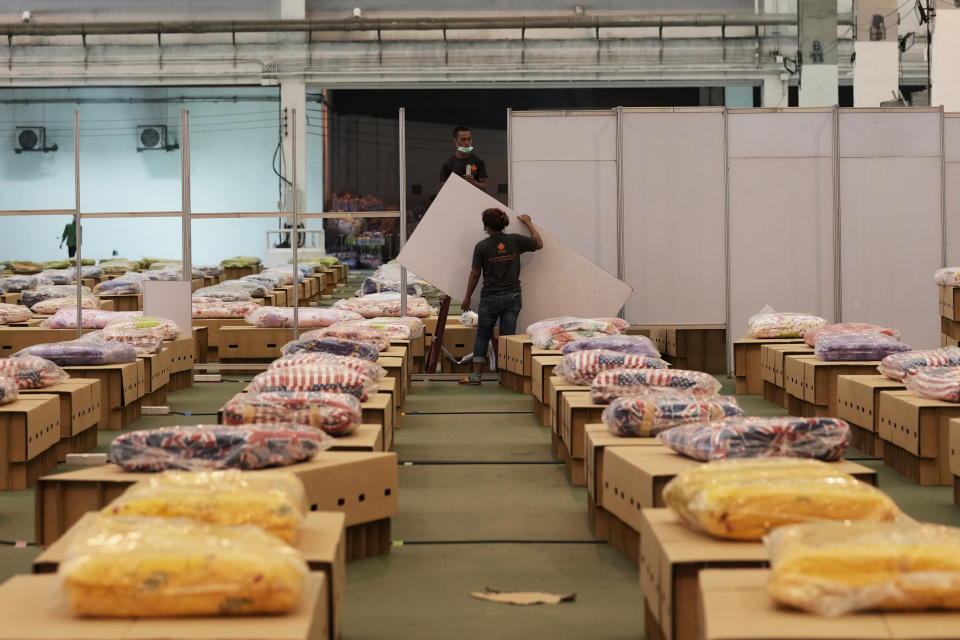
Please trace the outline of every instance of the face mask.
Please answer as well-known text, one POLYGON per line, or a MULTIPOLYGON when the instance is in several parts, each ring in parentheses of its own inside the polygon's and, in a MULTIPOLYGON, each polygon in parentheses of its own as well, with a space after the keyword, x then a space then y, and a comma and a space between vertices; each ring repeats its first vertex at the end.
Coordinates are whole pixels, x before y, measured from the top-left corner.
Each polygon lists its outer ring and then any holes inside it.
POLYGON ((471 153, 474 149, 473 145, 468 147, 457 147, 457 149, 460 153, 467 154, 471 153))

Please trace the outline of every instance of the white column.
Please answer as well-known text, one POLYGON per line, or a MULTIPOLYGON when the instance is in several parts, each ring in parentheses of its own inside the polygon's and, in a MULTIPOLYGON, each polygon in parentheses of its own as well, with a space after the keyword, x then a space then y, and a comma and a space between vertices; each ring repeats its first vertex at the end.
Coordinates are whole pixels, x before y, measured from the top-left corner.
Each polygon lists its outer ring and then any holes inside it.
POLYGON ((931 67, 931 105, 944 107, 945 111, 952 112, 960 111, 960 11, 952 7, 947 7, 940 1, 937 5, 937 14, 934 20, 934 33, 932 38, 931 67))
POLYGON ((838 104, 838 66, 827 64, 805 64, 801 70, 801 80, 798 103, 798 107, 831 107, 838 104))
MULTIPOLYGON (((307 164, 306 159, 306 92, 304 79, 302 77, 282 80, 280 85, 281 111, 286 120, 286 125, 283 129, 282 149, 283 153, 283 175, 289 182, 294 182, 292 171, 294 165, 293 154, 293 132, 296 131, 296 176, 298 209, 301 213, 305 210, 307 182, 306 173, 307 164), (295 110, 296 127, 293 126, 293 114, 295 110)), ((289 194, 285 199, 284 210, 291 211, 292 197, 289 185, 285 185, 285 193, 289 194)))
POLYGON ((763 76, 762 81, 761 106, 765 108, 772 108, 787 107, 789 103, 788 96, 789 86, 788 81, 782 80, 780 74, 763 76))
POLYGON ((881 102, 893 100, 899 88, 899 48, 897 42, 881 41, 856 41, 855 45, 854 82, 854 107, 879 107, 881 102))

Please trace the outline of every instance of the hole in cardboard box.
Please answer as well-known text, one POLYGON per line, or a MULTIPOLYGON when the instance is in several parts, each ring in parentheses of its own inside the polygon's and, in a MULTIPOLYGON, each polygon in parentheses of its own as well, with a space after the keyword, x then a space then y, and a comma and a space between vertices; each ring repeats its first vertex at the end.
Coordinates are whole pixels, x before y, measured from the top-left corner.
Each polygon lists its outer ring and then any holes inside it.
POLYGON ((392 489, 388 488, 386 490, 385 488, 384 495, 386 496, 390 496, 392 493, 392 489))
POLYGON ((314 504, 310 505, 310 510, 313 511, 318 511, 318 504, 314 504))
POLYGON ((361 502, 365 501, 365 494, 360 494, 358 497, 358 501, 361 502))
POLYGON ((338 501, 338 506, 344 506, 345 504, 345 499, 343 498, 339 498, 338 501))

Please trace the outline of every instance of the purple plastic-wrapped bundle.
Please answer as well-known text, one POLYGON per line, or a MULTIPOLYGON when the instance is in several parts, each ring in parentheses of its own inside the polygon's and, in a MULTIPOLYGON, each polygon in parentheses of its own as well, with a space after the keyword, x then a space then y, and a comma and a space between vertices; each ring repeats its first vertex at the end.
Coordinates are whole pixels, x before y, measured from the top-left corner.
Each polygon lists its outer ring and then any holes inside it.
POLYGON ((586 338, 565 344, 561 350, 564 355, 578 351, 595 350, 601 350, 660 358, 660 353, 650 339, 644 336, 616 335, 606 335, 592 338, 586 338))
MULTIPOLYGON (((143 311, 125 311, 121 312, 96 309, 82 309, 82 328, 101 329, 109 322, 117 319, 142 315, 143 311)), ((52 316, 44 320, 41 324, 44 328, 57 329, 63 329, 76 328, 77 310, 74 306, 61 308, 52 316)))
POLYGON ((319 428, 293 424, 171 426, 125 433, 115 439, 110 448, 110 459, 127 472, 154 472, 166 470, 210 470, 234 469, 251 470, 274 466, 284 466, 311 459, 317 453, 333 445, 333 439, 319 428))
POLYGON ((0 278, 0 293, 18 292, 35 288, 37 285, 37 276, 14 275, 0 278))
POLYGON ((910 350, 909 346, 886 334, 872 331, 862 332, 838 332, 822 334, 818 336, 814 353, 820 359, 826 361, 878 361, 890 355, 910 350))
POLYGON ((701 461, 742 458, 775 457, 813 458, 825 461, 835 461, 842 457, 850 441, 850 429, 846 421, 830 418, 804 418, 786 416, 782 417, 740 417, 705 423, 683 425, 660 433, 658 437, 665 445, 682 454, 701 461))
POLYGON ((69 378, 68 374, 55 363, 43 358, 24 353, 19 353, 14 357, 0 359, 0 375, 7 375, 13 377, 17 382, 19 389, 25 389, 44 388, 55 385, 69 378))
POLYGON ((12 356, 16 358, 26 354, 43 358, 61 366, 95 366, 136 362, 137 353, 133 346, 124 343, 108 341, 84 336, 84 339, 52 343, 46 343, 29 346, 12 356))
POLYGON ((142 294, 142 282, 143 278, 138 274, 126 274, 120 277, 102 282, 95 286, 94 292, 99 295, 129 295, 142 294))
POLYGON ((357 357, 374 362, 379 359, 379 351, 376 346, 344 339, 329 337, 301 337, 300 339, 288 342, 282 347, 281 351, 284 356, 289 356, 303 352, 322 352, 334 355, 357 357))
POLYGON ((623 397, 613 400, 603 413, 603 420, 612 434, 622 437, 653 437, 661 432, 684 424, 704 422, 745 415, 733 396, 718 396, 706 397, 690 394, 665 392, 661 393, 652 393, 623 397))
POLYGON ((619 397, 642 394, 652 389, 664 389, 691 393, 695 395, 708 396, 716 395, 721 390, 721 383, 711 375, 704 372, 689 370, 649 369, 614 369, 599 373, 591 384, 591 398, 596 404, 605 403, 619 397))
POLYGON ((892 355, 883 359, 878 367, 880 373, 895 380, 901 380, 921 369, 927 367, 945 367, 960 366, 960 348, 954 347, 946 347, 936 350, 920 350, 904 352, 892 355))
POLYGON ((19 388, 16 379, 10 375, 5 374, 0 376, 0 405, 10 403, 16 400, 19 395, 19 388))
MULTIPOLYGON (((77 290, 76 286, 64 285, 46 285, 40 286, 34 290, 25 290, 21 292, 21 296, 20 303, 26 307, 31 308, 38 303, 55 298, 64 298, 75 297, 77 290)), ((85 287, 81 287, 81 293, 84 297, 89 296, 91 292, 89 288, 85 287)))

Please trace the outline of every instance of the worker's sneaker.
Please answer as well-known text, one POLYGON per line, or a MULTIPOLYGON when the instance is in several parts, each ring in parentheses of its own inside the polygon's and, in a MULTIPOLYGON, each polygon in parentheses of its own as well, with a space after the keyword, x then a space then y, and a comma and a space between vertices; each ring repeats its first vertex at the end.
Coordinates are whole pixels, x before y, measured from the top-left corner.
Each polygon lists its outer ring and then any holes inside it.
POLYGON ((480 374, 472 374, 459 381, 459 384, 480 385, 482 380, 480 374))

